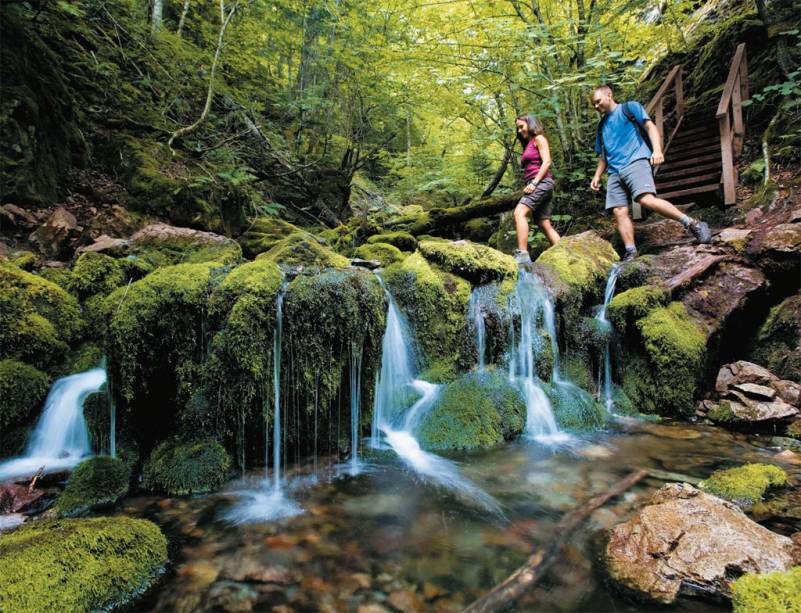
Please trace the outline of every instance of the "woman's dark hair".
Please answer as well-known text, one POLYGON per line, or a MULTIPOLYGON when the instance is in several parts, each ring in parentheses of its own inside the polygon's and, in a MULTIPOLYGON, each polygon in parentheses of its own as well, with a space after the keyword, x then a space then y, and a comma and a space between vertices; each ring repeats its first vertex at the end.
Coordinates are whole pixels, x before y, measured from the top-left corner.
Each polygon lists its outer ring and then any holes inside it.
MULTIPOLYGON (((525 121, 528 127, 529 138, 539 135, 544 135, 544 130, 542 124, 532 113, 526 113, 515 118, 515 121, 525 121)), ((522 146, 525 148, 527 142, 518 132, 517 137, 522 146)))

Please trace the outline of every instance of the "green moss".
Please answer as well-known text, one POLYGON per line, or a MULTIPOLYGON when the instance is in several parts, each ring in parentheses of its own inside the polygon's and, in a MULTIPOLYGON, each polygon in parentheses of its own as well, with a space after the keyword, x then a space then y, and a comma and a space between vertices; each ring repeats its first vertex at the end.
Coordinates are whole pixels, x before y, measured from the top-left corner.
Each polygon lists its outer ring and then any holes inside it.
POLYGON ((660 307, 667 305, 670 300, 670 291, 665 287, 654 285, 645 285, 625 291, 614 296, 607 309, 607 316, 621 335, 625 335, 633 324, 638 320, 646 316, 652 311, 660 307))
POLYGON ((65 375, 83 372, 98 367, 103 359, 103 349, 95 343, 87 342, 82 344, 68 355, 64 372, 65 375))
POLYGON ((747 574, 739 578, 731 584, 732 598, 732 603, 735 613, 801 613, 801 565, 786 571, 776 571, 764 574, 747 574))
POLYGON ((259 217, 253 221, 244 234, 237 239, 247 257, 254 258, 258 255, 268 251, 288 236, 301 231, 297 226, 275 217, 259 217))
POLYGON ((144 466, 142 475, 144 488, 154 492, 161 492, 170 495, 184 495, 206 493, 219 488, 228 476, 231 460, 225 449, 215 440, 184 442, 177 439, 172 439, 163 442, 154 449, 144 466))
POLYGON ((167 542, 158 527, 149 521, 124 517, 33 521, 10 533, 0 535, 0 610, 21 612, 36 611, 89 611, 109 609, 124 605, 149 588, 162 572, 167 561, 167 542))
POLYGON ((146 272, 158 267, 187 263, 200 263, 213 262, 223 265, 234 266, 242 260, 242 250, 238 243, 230 239, 222 240, 202 240, 189 237, 176 236, 167 238, 160 237, 147 240, 139 240, 133 246, 129 247, 127 257, 121 261, 125 264, 127 273, 126 278, 142 276, 136 273, 146 272))
POLYGON ((246 295, 253 296, 272 305, 281 286, 283 275, 275 263, 266 259, 260 259, 253 262, 246 263, 235 268, 229 273, 214 292, 211 299, 210 311, 213 316, 218 318, 228 313, 239 298, 246 295))
MULTIPOLYGON (((690 415, 694 409, 693 401, 706 352, 706 335, 704 330, 691 319, 682 303, 674 302, 669 305, 652 310, 647 316, 637 321, 636 325, 641 335, 647 364, 634 375, 641 379, 635 384, 637 393, 627 387, 626 392, 638 407, 648 406, 653 408, 660 414, 669 416, 690 415)), ((632 359, 628 355, 624 362, 628 362, 632 359)))
POLYGON ((509 278, 513 279, 517 278, 517 265, 512 257, 486 246, 465 241, 448 242, 440 241, 423 241, 418 244, 419 252, 429 261, 436 264, 445 271, 461 276, 476 285, 480 285, 509 278))
POLYGON ((79 256, 72 268, 69 285, 69 289, 73 292, 82 300, 96 294, 107 294, 123 284, 126 280, 124 266, 117 260, 109 256, 99 253, 88 252, 79 256))
POLYGON ((767 318, 759 330, 754 349, 751 356, 754 362, 763 365, 781 378, 801 383, 801 294, 795 294, 772 308, 767 318))
POLYGON ((494 370, 466 373, 444 389, 438 402, 425 418, 418 431, 419 439, 423 447, 429 449, 464 449, 495 446, 520 434, 525 426, 526 407, 521 394, 502 374, 494 370))
POLYGON ((3 349, 3 357, 20 359, 43 369, 58 363, 67 349, 69 343, 78 337, 83 327, 77 300, 57 285, 38 276, 24 271, 10 264, 0 262, 0 345, 3 349))
POLYGON ((39 276, 70 292, 71 273, 69 269, 65 268, 45 267, 36 272, 39 276))
POLYGON ((398 248, 388 243, 372 242, 372 243, 361 245, 354 252, 355 257, 367 260, 375 260, 380 262, 384 267, 401 261, 407 257, 398 248))
POLYGON ((786 432, 787 436, 789 436, 797 439, 801 439, 801 420, 796 420, 790 424, 787 428, 786 432))
POLYGON ((50 382, 48 375, 27 364, 10 359, 0 360, 0 432, 4 433, 14 427, 29 424, 41 408, 48 391, 50 382))
MULTIPOLYGON (((594 384, 592 380, 592 375, 590 371, 590 366, 587 362, 585 356, 576 352, 572 352, 563 358, 561 365, 561 370, 568 380, 574 383, 585 391, 590 391, 594 389, 594 384)), ((543 380, 549 380, 549 377, 543 380)))
POLYGON ((621 266, 616 286, 618 292, 622 293, 627 290, 644 285, 653 284, 659 285, 660 277, 656 267, 656 260, 657 256, 651 255, 641 255, 631 262, 626 263, 625 266, 621 266))
POLYGON ((417 239, 408 232, 398 231, 386 232, 370 236, 367 240, 367 244, 384 243, 389 244, 402 251, 414 251, 417 247, 417 239))
POLYGON ((63 517, 76 517, 87 513, 93 509, 112 505, 119 499, 127 494, 131 475, 130 470, 121 460, 105 456, 99 456, 85 460, 79 464, 71 475, 65 488, 61 493, 56 501, 55 507, 59 515, 63 517))
POLYGON ((599 297, 612 265, 619 259, 611 244, 601 238, 592 232, 585 232, 580 234, 564 237, 558 243, 541 254, 536 261, 536 268, 548 278, 550 286, 558 293, 575 291, 599 297))
POLYGON ((383 275, 400 309, 406 318, 419 350, 418 355, 421 371, 437 365, 440 370, 454 372, 469 367, 472 362, 467 354, 468 349, 466 312, 471 290, 470 284, 460 277, 444 272, 433 266, 418 252, 399 263, 386 268, 383 275))
POLYGON ((25 271, 32 272, 38 262, 38 258, 33 252, 27 251, 16 251, 10 255, 9 260, 12 264, 25 271))
POLYGON ((710 477, 700 483, 699 487, 707 493, 727 499, 740 505, 748 507, 761 500, 768 488, 784 486, 787 481, 787 474, 781 468, 771 465, 754 463, 728 469, 715 471, 710 477))
POLYGON ((258 256, 258 259, 267 259, 275 263, 291 266, 302 266, 322 268, 345 268, 350 264, 349 260, 324 246, 312 235, 306 232, 296 232, 279 241, 268 251, 258 256))
POLYGON ((602 427, 606 420, 607 412, 604 406, 596 402, 589 393, 570 382, 554 382, 546 387, 546 392, 551 401, 555 418, 560 428, 570 431, 577 432, 596 430, 602 427))

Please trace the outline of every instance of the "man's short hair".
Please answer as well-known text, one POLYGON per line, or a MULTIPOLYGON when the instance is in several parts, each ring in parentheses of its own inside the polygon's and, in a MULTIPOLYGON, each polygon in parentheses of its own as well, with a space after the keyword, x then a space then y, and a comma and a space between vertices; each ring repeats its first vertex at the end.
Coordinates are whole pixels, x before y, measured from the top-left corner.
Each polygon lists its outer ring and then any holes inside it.
POLYGON ((606 84, 604 84, 597 86, 593 91, 593 93, 600 92, 605 93, 614 94, 613 90, 610 86, 606 84))

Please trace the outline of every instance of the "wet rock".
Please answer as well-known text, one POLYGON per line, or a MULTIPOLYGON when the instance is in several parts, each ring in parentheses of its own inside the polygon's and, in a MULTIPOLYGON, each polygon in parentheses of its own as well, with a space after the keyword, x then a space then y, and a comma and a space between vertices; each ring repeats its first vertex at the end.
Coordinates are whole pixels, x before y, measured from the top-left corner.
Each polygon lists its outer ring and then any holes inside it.
POLYGON ((214 584, 210 589, 208 595, 209 603, 215 608, 233 612, 242 611, 251 611, 259 594, 251 587, 245 584, 228 581, 222 581, 214 584))
POLYGON ((389 603, 395 608, 405 613, 415 613, 425 611, 425 607, 415 592, 408 590, 398 590, 391 592, 388 598, 389 603))
POLYGON ((215 582, 219 576, 220 570, 217 566, 208 561, 201 560, 184 565, 178 569, 177 573, 180 577, 188 579, 193 589, 197 590, 205 588, 215 582))
POLYGON ((58 207, 43 224, 33 231, 29 238, 47 257, 57 259, 68 257, 72 254, 71 241, 78 237, 81 230, 74 215, 62 207, 58 207))
POLYGON ((357 613, 390 613, 388 609, 380 604, 374 603, 369 603, 371 604, 360 605, 357 610, 357 613))
POLYGON ((736 384, 732 386, 734 389, 743 393, 748 397, 757 399, 772 400, 776 395, 776 390, 771 387, 758 385, 753 383, 744 383, 742 384, 736 384))
POLYGON ((778 398, 772 402, 758 402, 754 401, 740 402, 733 400, 723 400, 707 412, 707 417, 712 421, 719 424, 751 424, 755 425, 785 420, 797 416, 799 410, 778 398))
POLYGON ((22 229, 30 229, 34 227, 38 224, 36 217, 24 209, 12 203, 8 203, 0 207, 0 224, 3 228, 22 229))
POLYGON ((784 380, 778 380, 772 384, 773 389, 775 389, 781 399, 790 404, 801 409, 801 385, 792 381, 784 380))
POLYGON ((623 586, 641 595, 666 604, 673 603, 679 594, 703 593, 725 595, 728 589, 728 577, 748 572, 761 573, 787 569, 795 564, 792 539, 774 533, 752 521, 735 505, 701 492, 688 484, 669 484, 657 491, 648 505, 639 511, 632 519, 613 528, 605 552, 605 562, 612 577, 623 586))
POLYGON ((723 244, 732 247, 735 251, 739 253, 745 250, 752 232, 750 229, 724 228, 715 239, 715 242, 723 244))
POLYGON ((775 460, 786 463, 796 465, 801 465, 801 455, 790 450, 787 449, 773 456, 775 460))
POLYGON ((768 386, 779 379, 778 377, 765 368, 756 364, 745 361, 738 361, 733 363, 724 365, 720 370, 717 377, 715 388, 718 393, 722 394, 726 393, 731 386, 746 383, 754 383, 759 385, 768 386))
POLYGON ((87 252, 92 252, 105 253, 110 255, 121 254, 125 251, 129 244, 128 240, 120 238, 115 238, 102 234, 90 244, 78 248, 77 253, 79 254, 87 252))
MULTIPOLYGON (((801 293, 797 293, 771 309, 767 318, 759 330, 751 358, 755 361, 763 364, 780 378, 801 383, 801 293)), ((794 284, 799 283, 797 274, 794 278, 794 284)), ((796 253, 796 263, 800 259, 796 253)))
POLYGON ((298 582, 301 578, 298 572, 281 565, 271 564, 265 564, 253 557, 243 555, 231 558, 224 565, 221 571, 221 576, 232 581, 243 582, 275 583, 282 585, 287 585, 298 582))

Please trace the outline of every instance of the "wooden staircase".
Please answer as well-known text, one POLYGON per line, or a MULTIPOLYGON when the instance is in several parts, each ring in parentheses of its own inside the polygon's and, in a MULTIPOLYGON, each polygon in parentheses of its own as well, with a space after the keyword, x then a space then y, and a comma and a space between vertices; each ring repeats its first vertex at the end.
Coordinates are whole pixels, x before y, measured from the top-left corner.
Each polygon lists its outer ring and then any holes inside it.
MULTIPOLYGON (((736 200, 737 173, 735 163, 741 151, 745 130, 742 114, 742 102, 748 99, 747 65, 745 43, 741 43, 736 49, 716 112, 706 108, 685 109, 682 64, 673 66, 659 89, 645 108, 656 124, 664 143, 665 163, 654 171, 658 196, 685 210, 695 207, 716 204, 733 205, 736 200)), ((642 219, 641 207, 635 203, 633 212, 635 219, 642 219)))

